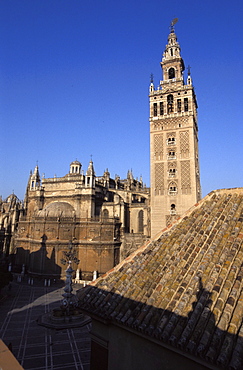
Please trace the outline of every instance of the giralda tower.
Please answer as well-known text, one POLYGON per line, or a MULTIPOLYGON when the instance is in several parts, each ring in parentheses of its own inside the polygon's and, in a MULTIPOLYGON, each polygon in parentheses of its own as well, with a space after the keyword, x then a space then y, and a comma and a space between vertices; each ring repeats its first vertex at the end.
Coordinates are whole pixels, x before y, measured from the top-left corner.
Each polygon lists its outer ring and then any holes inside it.
POLYGON ((150 149, 151 183, 151 235, 154 236, 175 219, 180 216, 198 201, 201 196, 198 149, 197 103, 189 68, 186 82, 184 81, 183 72, 185 68, 183 60, 181 56, 179 44, 174 29, 175 19, 171 25, 171 29, 161 63, 163 77, 156 91, 153 80, 151 77, 150 90, 150 149))

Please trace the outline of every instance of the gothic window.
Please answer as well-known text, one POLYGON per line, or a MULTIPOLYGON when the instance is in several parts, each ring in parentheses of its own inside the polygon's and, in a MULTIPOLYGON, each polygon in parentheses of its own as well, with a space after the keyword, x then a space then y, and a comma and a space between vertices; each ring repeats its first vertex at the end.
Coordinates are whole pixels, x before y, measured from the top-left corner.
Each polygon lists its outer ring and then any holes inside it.
POLYGON ((153 107, 154 109, 154 116, 157 116, 157 103, 154 103, 153 107))
POLYGON ((143 231, 144 225, 144 214, 143 210, 140 210, 138 214, 138 233, 143 233, 144 229, 143 231))
POLYGON ((188 110, 188 98, 184 98, 184 111, 187 112, 188 110))
POLYGON ((177 102, 177 112, 181 112, 181 99, 178 99, 177 102))
POLYGON ((176 78, 175 77, 175 69, 171 67, 168 72, 169 78, 170 79, 176 78))
POLYGON ((167 113, 172 113, 173 111, 173 94, 172 96, 171 94, 167 96, 167 113))
POLYGON ((160 102, 160 115, 163 115, 164 113, 164 109, 163 102, 160 102))

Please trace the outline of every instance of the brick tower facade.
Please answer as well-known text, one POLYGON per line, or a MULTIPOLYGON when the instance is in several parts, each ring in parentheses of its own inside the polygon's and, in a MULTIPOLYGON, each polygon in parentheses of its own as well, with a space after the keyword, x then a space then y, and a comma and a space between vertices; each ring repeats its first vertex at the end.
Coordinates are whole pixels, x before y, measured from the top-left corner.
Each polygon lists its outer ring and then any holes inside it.
POLYGON ((150 154, 151 176, 151 235, 153 236, 171 223, 176 218, 180 216, 200 199, 201 195, 198 152, 197 102, 189 69, 186 84, 183 77, 184 63, 180 53, 180 46, 177 40, 173 24, 168 39, 168 43, 163 54, 161 65, 163 74, 163 78, 156 91, 152 77, 150 85, 150 154))

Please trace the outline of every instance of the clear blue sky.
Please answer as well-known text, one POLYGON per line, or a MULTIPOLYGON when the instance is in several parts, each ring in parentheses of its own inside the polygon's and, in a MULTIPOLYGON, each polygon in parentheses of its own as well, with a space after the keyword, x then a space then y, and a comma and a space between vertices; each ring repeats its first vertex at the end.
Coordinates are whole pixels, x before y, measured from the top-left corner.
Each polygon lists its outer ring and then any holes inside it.
POLYGON ((148 88, 152 72, 156 86, 161 78, 160 60, 166 44, 171 20, 176 17, 180 19, 175 28, 185 65, 191 65, 191 72, 199 107, 198 112, 201 182, 204 196, 213 189, 243 186, 242 160, 243 156, 243 70, 242 66, 243 52, 242 1, 196 0, 173 1, 157 0, 122 0, 0 0, 0 104, 1 138, 0 193, 4 198, 14 191, 19 198, 23 199, 30 170, 38 163, 41 174, 45 173, 45 177, 62 176, 68 173, 70 161, 77 159, 81 162, 85 172, 92 154, 96 173, 99 177, 107 167, 112 177, 117 174, 124 178, 130 168, 136 178, 142 175, 145 183, 149 185, 149 129, 148 88))

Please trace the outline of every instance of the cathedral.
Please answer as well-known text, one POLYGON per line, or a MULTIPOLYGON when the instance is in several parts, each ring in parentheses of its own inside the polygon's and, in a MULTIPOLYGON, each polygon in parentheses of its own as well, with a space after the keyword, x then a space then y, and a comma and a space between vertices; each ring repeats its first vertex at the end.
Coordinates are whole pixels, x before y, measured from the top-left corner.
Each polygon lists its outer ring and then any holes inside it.
POLYGON ((79 271, 80 280, 89 281, 114 267, 120 260, 125 258, 132 251, 138 248, 150 236, 149 211, 149 189, 144 186, 142 180, 134 179, 132 172, 128 171, 127 177, 124 181, 118 176, 112 179, 107 169, 102 176, 98 177, 95 174, 93 161, 91 160, 84 176, 81 163, 75 159, 70 165, 69 171, 64 177, 40 178, 38 165, 30 175, 27 187, 23 210, 20 216, 17 235, 15 241, 15 263, 20 266, 24 264, 29 274, 57 278, 64 275, 66 258, 70 252, 74 258, 74 269, 79 271))
MULTIPOLYGON (((118 176, 111 178, 109 171, 105 171, 102 176, 96 176, 92 159, 84 173, 80 162, 76 160, 71 163, 67 174, 62 177, 46 178, 41 179, 38 166, 30 173, 23 207, 19 208, 17 229, 14 233, 14 242, 5 253, 14 256, 14 265, 23 266, 30 275, 53 278, 63 276, 68 256, 74 260, 74 269, 79 271, 80 280, 89 281, 111 269, 128 255, 180 217, 192 206, 201 199, 198 148, 197 102, 189 67, 186 81, 183 75, 185 68, 176 34, 172 23, 167 43, 161 60, 162 78, 156 90, 152 76, 149 88, 150 122, 150 165, 151 187, 147 188, 141 179, 135 179, 132 172, 128 170, 127 179, 122 179, 118 176)), ((2 234, 4 234, 4 226, 2 222, 2 234)))

